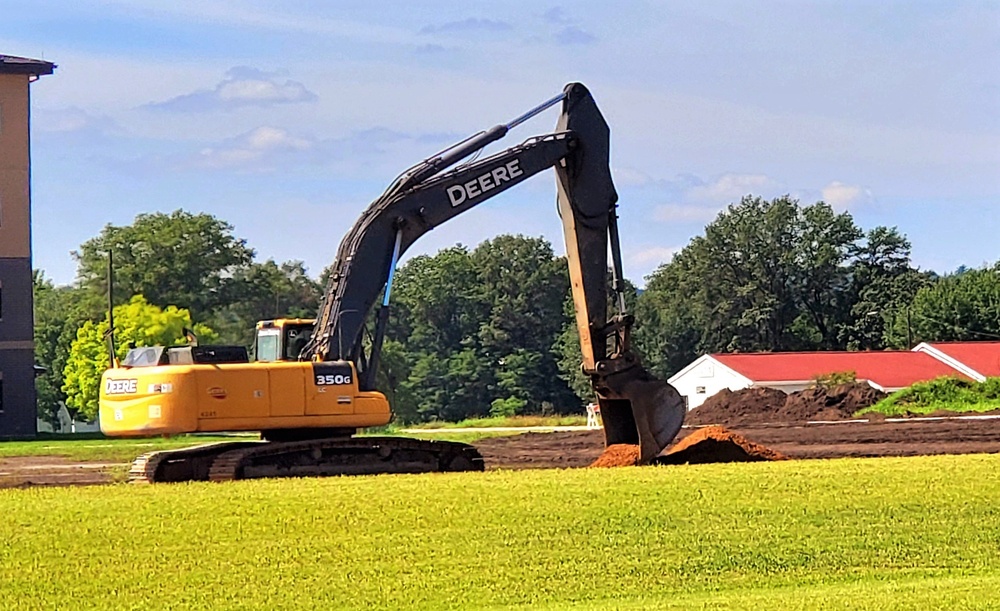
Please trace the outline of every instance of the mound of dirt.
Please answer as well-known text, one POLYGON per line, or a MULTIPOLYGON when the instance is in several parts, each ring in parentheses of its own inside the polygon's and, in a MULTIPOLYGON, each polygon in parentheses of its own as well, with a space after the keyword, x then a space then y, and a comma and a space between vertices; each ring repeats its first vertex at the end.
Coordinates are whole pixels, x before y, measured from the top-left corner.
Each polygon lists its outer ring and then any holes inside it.
POLYGON ((638 464, 640 456, 640 449, 638 445, 624 444, 614 444, 607 447, 603 453, 589 466, 592 467, 615 467, 634 466, 638 464))
POLYGON ((785 456, 771 449, 756 443, 737 433, 732 432, 720 426, 708 426, 689 435, 679 442, 664 455, 656 459, 656 464, 690 464, 742 462, 785 460, 785 456))
POLYGON ((733 391, 724 389, 706 400, 703 404, 688 412, 685 418, 685 424, 706 425, 713 424, 729 426, 776 421, 776 413, 785 403, 787 397, 785 393, 779 390, 763 387, 754 387, 733 391))
POLYGON ((865 382, 855 382, 837 385, 831 388, 810 388, 787 395, 779 390, 763 387, 748 388, 735 391, 724 389, 687 414, 684 423, 694 425, 707 425, 740 426, 752 424, 850 419, 856 411, 872 405, 884 398, 886 394, 873 388, 865 382))
POLYGON ((789 422, 827 420, 842 420, 852 418, 854 413, 861 409, 871 406, 888 395, 876 389, 865 382, 854 382, 842 384, 829 388, 811 388, 789 394, 785 403, 776 414, 778 422, 789 422))

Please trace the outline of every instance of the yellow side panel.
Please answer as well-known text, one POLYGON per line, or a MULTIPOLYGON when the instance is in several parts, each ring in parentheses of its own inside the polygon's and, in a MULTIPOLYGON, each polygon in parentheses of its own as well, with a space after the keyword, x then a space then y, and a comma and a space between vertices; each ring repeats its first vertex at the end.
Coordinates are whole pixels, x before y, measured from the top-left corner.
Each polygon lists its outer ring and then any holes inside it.
POLYGON ((271 417, 288 416, 303 416, 305 412, 305 385, 307 381, 307 376, 311 375, 311 367, 306 368, 300 363, 271 363, 267 368, 270 390, 270 413, 271 417))
POLYGON ((224 418, 262 418, 268 416, 269 408, 269 394, 268 373, 264 367, 244 364, 222 364, 224 365, 202 366, 195 368, 195 395, 197 399, 199 419, 224 418))
POLYGON ((385 414, 387 422, 391 415, 390 407, 386 398, 381 392, 361 392, 355 399, 355 414, 364 414, 368 415, 385 414))
POLYGON ((193 386, 187 382, 194 378, 193 366, 176 365, 145 368, 125 369, 109 369, 102 376, 99 419, 102 431, 108 435, 146 435, 186 433, 197 430, 197 402, 193 386))
POLYGON ((354 398, 358 393, 357 377, 353 364, 341 361, 333 362, 318 362, 301 364, 309 369, 304 381, 306 401, 305 415, 323 415, 346 414, 354 413, 354 398))

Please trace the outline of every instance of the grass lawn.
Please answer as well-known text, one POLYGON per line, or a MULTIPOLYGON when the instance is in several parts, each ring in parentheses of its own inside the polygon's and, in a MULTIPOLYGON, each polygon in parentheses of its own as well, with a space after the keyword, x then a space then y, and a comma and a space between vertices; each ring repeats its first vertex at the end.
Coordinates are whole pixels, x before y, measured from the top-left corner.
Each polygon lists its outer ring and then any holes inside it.
POLYGON ((905 458, 851 459, 625 469, 470 473, 135 486, 0 490, 0 608, 35 609, 223 609, 514 608, 535 609, 797 609, 830 608, 891 609, 1000 609, 1000 454, 905 458))

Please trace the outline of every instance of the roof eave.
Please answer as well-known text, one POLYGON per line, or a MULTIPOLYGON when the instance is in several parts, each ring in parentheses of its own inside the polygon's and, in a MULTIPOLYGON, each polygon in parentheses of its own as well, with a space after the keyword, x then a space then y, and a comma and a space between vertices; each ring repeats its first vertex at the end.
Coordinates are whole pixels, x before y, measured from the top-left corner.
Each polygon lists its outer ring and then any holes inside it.
POLYGON ((9 56, 0 56, 0 74, 22 74, 34 77, 38 77, 47 75, 51 75, 56 67, 55 63, 39 60, 9 56))

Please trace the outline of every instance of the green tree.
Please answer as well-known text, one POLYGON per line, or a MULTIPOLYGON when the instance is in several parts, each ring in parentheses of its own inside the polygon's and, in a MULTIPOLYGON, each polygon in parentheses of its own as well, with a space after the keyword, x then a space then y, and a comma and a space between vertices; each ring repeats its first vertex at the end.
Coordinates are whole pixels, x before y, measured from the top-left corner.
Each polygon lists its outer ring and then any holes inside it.
POLYGON ((249 346, 253 341, 256 321, 287 317, 300 318, 312 318, 316 316, 322 290, 319 283, 308 276, 303 261, 290 261, 279 264, 270 259, 263 263, 253 263, 238 270, 233 277, 229 288, 234 298, 230 303, 218 308, 205 317, 209 325, 219 333, 222 342, 249 346))
MULTIPOLYGON (((192 328, 203 342, 208 343, 215 341, 216 335, 211 329, 201 324, 193 324, 188 310, 170 306, 163 309, 147 302, 142 295, 134 295, 127 304, 114 307, 116 350, 116 359, 123 360, 131 344, 136 346, 177 345, 185 342, 183 331, 185 327, 192 328)), ((88 320, 79 328, 70 348, 63 375, 64 379, 62 389, 66 397, 66 405, 90 420, 97 415, 100 379, 109 362, 109 355, 105 337, 110 325, 107 317, 98 323, 88 320)))
POLYGON ((909 243, 893 229, 877 228, 864 235, 847 212, 839 213, 823 202, 805 206, 787 196, 771 200, 748 196, 720 213, 705 231, 649 277, 636 311, 640 322, 636 342, 653 370, 661 376, 670 376, 701 353, 833 349, 879 347, 883 342, 884 328, 863 317, 869 312, 879 312, 904 299, 920 274, 909 265, 909 243))
POLYGON ((398 418, 404 421, 459 419, 473 415, 485 415, 488 411, 491 390, 495 384, 492 369, 484 365, 477 332, 482 321, 488 314, 488 307, 483 298, 479 275, 466 248, 460 245, 440 251, 436 255, 415 257, 399 268, 394 284, 393 302, 386 346, 392 349, 388 354, 384 347, 380 370, 389 386, 385 389, 396 398, 394 409, 398 418))
POLYGON ((859 350, 883 349, 887 347, 911 348, 905 345, 905 337, 896 338, 892 332, 892 324, 907 308, 920 288, 931 283, 932 279, 928 274, 920 272, 912 266, 910 259, 911 246, 909 241, 894 228, 877 227, 866 234, 864 241, 855 247, 851 267, 853 305, 850 311, 850 321, 843 326, 842 335, 848 349, 859 350))
POLYGON ((695 284, 700 281, 693 275, 692 266, 693 253, 682 251, 676 255, 670 263, 662 265, 647 279, 646 288, 638 297, 635 309, 637 323, 634 339, 637 349, 644 359, 644 363, 651 372, 664 379, 677 372, 697 357, 707 344, 703 342, 705 307, 692 301, 699 289, 695 284))
POLYGON ((562 307, 569 288, 564 260, 554 256, 550 245, 542 239, 519 236, 501 236, 470 251, 461 246, 446 249, 433 256, 414 257, 400 268, 394 284, 393 307, 388 336, 394 342, 392 358, 382 358, 382 376, 396 400, 394 407, 400 419, 455 419, 487 415, 494 401, 503 399, 505 406, 536 412, 577 407, 578 402, 565 381, 560 378, 558 355, 553 349, 567 320, 562 307))
POLYGON ((917 291, 909 308, 908 316, 905 310, 895 317, 892 330, 894 337, 905 337, 908 333, 907 324, 914 343, 925 341, 977 341, 1000 338, 1000 262, 981 269, 968 269, 944 276, 917 291))
POLYGON ((234 238, 230 224, 208 214, 195 214, 181 210, 170 213, 151 213, 138 215, 132 224, 120 227, 107 224, 99 235, 85 242, 73 254, 78 263, 78 285, 89 291, 99 304, 106 293, 106 269, 108 252, 114 254, 115 302, 120 303, 132 295, 141 294, 153 304, 181 304, 199 317, 230 304, 240 297, 236 289, 236 277, 251 264, 255 252, 246 246, 245 240, 234 238))
POLYGON ((33 272, 35 362, 46 370, 36 378, 37 408, 39 417, 53 424, 57 422, 57 412, 66 397, 62 390, 63 382, 63 372, 69 353, 69 349, 78 328, 87 317, 87 310, 83 307, 82 290, 67 286, 55 286, 39 269, 33 272))
POLYGON ((489 315, 481 322, 478 333, 479 342, 486 359, 495 366, 499 393, 525 401, 526 409, 541 411, 542 403, 567 409, 577 403, 572 391, 560 375, 559 356, 554 349, 567 322, 563 306, 569 290, 569 278, 565 259, 554 255, 551 245, 544 238, 504 235, 482 243, 472 253, 473 263, 478 273, 482 295, 489 308, 489 315))

